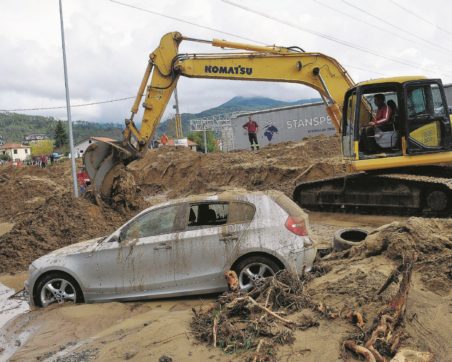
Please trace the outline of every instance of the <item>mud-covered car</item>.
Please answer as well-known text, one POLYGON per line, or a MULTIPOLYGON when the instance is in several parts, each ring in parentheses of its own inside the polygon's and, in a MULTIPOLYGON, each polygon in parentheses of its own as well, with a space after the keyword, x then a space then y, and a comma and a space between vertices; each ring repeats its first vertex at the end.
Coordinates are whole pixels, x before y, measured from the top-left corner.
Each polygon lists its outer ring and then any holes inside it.
POLYGON ((193 196, 164 203, 144 210, 109 236, 74 244, 50 253, 34 261, 29 267, 29 277, 26 283, 32 305, 44 307, 56 302, 96 302, 118 300, 133 300, 221 292, 228 288, 223 275, 225 271, 233 270, 238 274, 240 288, 250 290, 258 279, 270 276, 281 269, 286 268, 298 273, 311 267, 317 252, 308 234, 308 218, 301 208, 279 191, 257 192, 236 191, 217 194, 193 196))

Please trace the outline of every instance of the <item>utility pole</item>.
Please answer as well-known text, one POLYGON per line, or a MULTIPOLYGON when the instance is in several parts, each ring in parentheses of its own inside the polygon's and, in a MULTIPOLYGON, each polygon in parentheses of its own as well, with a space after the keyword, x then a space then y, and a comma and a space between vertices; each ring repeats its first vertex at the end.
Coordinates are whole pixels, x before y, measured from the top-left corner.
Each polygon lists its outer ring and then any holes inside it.
POLYGON ((175 108, 176 112, 175 116, 175 120, 176 138, 178 139, 182 139, 183 137, 183 132, 182 127, 181 118, 179 110, 179 103, 178 101, 177 86, 174 90, 175 104, 173 108, 175 108))
POLYGON ((79 195, 78 191, 78 187, 76 173, 76 168, 74 147, 71 114, 70 98, 69 89, 67 69, 66 54, 65 46, 64 29, 63 19, 62 2, 63 1, 59 0, 60 21, 61 29, 62 48, 63 56, 64 73, 66 98, 67 114, 69 129, 69 140, 71 157, 72 179, 73 177, 74 196, 77 198, 79 195))

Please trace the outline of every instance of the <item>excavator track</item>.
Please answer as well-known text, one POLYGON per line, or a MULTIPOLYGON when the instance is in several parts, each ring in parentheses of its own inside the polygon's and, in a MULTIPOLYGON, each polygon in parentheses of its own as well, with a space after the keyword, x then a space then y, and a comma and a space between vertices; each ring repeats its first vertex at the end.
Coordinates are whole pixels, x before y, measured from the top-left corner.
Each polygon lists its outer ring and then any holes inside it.
POLYGON ((405 168, 377 172, 359 173, 337 177, 299 183, 294 190, 293 199, 301 206, 308 209, 319 211, 341 211, 363 213, 409 215, 419 215, 433 217, 448 217, 452 215, 452 167, 444 166, 425 166, 427 167, 405 168))

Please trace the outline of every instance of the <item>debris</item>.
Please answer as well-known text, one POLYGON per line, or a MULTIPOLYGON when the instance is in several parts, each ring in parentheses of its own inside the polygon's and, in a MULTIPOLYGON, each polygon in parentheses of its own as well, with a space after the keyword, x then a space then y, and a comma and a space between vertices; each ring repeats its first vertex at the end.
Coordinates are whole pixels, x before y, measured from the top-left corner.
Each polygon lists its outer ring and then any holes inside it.
POLYGON ((275 357, 273 351, 276 345, 292 344, 294 340, 293 330, 305 330, 319 325, 318 321, 309 316, 295 314, 304 310, 318 310, 322 317, 333 313, 333 309, 326 306, 319 308, 318 304, 314 303, 305 289, 306 283, 311 276, 307 274, 302 278, 285 270, 271 277, 262 280, 251 290, 247 292, 228 292, 221 295, 215 305, 206 310, 200 309, 193 309, 193 318, 191 324, 191 329, 196 339, 202 342, 222 348, 225 352, 246 351, 255 351, 249 360, 254 361, 273 361, 275 357), (298 315, 299 319, 286 317, 289 315, 298 315))
MULTIPOLYGON (((398 349, 402 332, 401 325, 405 315, 407 301, 414 264, 416 260, 416 254, 412 254, 408 258, 407 255, 401 265, 396 269, 397 273, 402 273, 402 279, 398 291, 389 304, 383 308, 375 319, 371 328, 366 334, 366 339, 362 345, 358 344, 358 341, 349 339, 344 342, 344 347, 352 351, 365 357, 366 361, 373 361, 382 362, 386 361, 386 357, 390 357, 394 355, 398 349)), ((392 276, 396 274, 393 272, 388 279, 393 279, 392 276)), ((355 315, 359 315, 356 311, 355 315)))
POLYGON ((239 283, 237 275, 235 271, 230 270, 224 273, 224 274, 229 290, 233 292, 238 291, 239 287, 239 283))

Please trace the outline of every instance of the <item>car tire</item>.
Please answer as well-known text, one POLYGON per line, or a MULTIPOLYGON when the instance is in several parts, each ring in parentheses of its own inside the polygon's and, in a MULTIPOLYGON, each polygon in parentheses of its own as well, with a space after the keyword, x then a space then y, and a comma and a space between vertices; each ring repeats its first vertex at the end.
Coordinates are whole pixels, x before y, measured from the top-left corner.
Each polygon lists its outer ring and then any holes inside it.
POLYGON ((352 247, 360 244, 364 241, 368 234, 367 230, 356 228, 348 228, 344 229, 341 229, 335 232, 333 239, 333 251, 341 251, 346 250, 352 247))
POLYGON ((83 303, 84 299, 82 291, 75 279, 66 273, 58 272, 52 272, 47 274, 39 280, 34 290, 33 296, 34 302, 37 307, 46 307, 51 304, 68 302, 77 303, 83 303))
POLYGON ((271 276, 281 270, 281 266, 271 258, 269 257, 259 255, 257 256, 251 256, 244 259, 238 262, 233 269, 236 273, 239 281, 239 287, 241 291, 247 291, 251 290, 254 286, 256 281, 263 278, 271 276))

